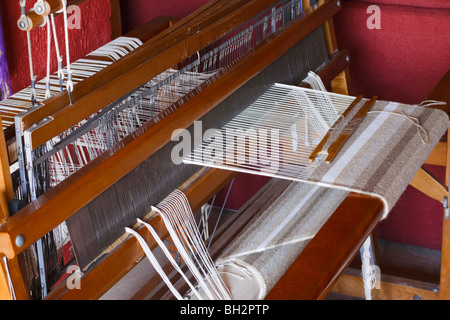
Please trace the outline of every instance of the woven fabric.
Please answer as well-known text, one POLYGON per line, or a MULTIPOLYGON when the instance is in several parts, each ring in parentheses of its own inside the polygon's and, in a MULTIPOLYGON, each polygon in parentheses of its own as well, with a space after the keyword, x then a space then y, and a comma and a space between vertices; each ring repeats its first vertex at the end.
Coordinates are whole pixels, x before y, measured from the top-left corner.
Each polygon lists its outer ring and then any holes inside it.
MULTIPOLYGON (((296 115, 301 113, 301 109, 285 108, 279 117, 280 108, 270 104, 264 105, 266 93, 253 104, 257 105, 263 102, 257 113, 252 111, 254 106, 250 106, 216 133, 213 138, 206 141, 183 159, 187 163, 220 168, 315 184, 379 197, 384 203, 384 219, 447 129, 450 121, 445 112, 435 109, 378 100, 360 123, 355 124, 352 117, 339 117, 332 126, 330 137, 324 146, 331 146, 334 139, 338 139, 341 133, 347 133, 352 126, 354 131, 330 163, 326 163, 327 153, 322 151, 315 158, 313 163, 308 160, 314 146, 318 144, 323 133, 314 136, 309 133, 310 125, 299 134, 290 133, 296 125, 296 121, 306 123, 301 117, 296 119, 296 115), (228 145, 223 149, 222 136, 226 136, 227 132, 241 132, 249 137, 248 153, 244 142, 239 143, 229 152, 228 145), (256 133, 267 131, 278 131, 275 136, 280 138, 278 143, 276 138, 269 141, 256 133), (269 143, 272 157, 268 167, 262 160, 268 155, 266 147, 269 143), (314 137, 314 142, 310 142, 309 136, 314 137), (229 157, 238 154, 237 158, 229 157), (262 141, 256 142, 260 137, 262 141)), ((286 92, 283 86, 281 91, 277 92, 279 100, 289 98, 294 101, 295 92, 312 92, 296 87, 288 87, 286 92)), ((363 98, 352 111, 356 113, 368 100, 363 98)), ((338 95, 329 95, 335 99, 338 95)))
POLYGON ((331 163, 322 162, 314 171, 309 180, 320 185, 373 195, 382 199, 385 204, 385 208, 383 218, 386 218, 389 212, 447 129, 449 124, 448 116, 443 112, 439 110, 391 102, 379 101, 372 108, 331 163))
MULTIPOLYGON (((219 270, 231 265, 237 265, 252 272, 252 278, 258 279, 263 297, 269 292, 318 231, 346 197, 349 191, 380 197, 384 204, 384 219, 434 147, 448 128, 449 122, 448 116, 442 111, 392 102, 377 101, 330 164, 325 161, 326 155, 320 155, 308 170, 312 170, 307 179, 303 181, 294 177, 295 168, 280 167, 276 177, 298 181, 291 184, 270 207, 251 221, 248 226, 227 248, 217 262, 219 270)), ((359 108, 368 100, 364 99, 355 108, 359 108)), ((303 176, 299 169, 299 176, 303 176)))
MULTIPOLYGON (((216 263, 219 270, 228 269, 229 265, 240 266, 245 270, 250 270, 253 279, 257 279, 261 288, 260 296, 264 297, 276 283, 330 216, 337 208, 347 195, 347 191, 322 187, 316 185, 301 183, 292 183, 272 205, 260 215, 254 217, 247 227, 226 249, 216 263)), ((233 288, 229 288, 233 293, 233 288)))

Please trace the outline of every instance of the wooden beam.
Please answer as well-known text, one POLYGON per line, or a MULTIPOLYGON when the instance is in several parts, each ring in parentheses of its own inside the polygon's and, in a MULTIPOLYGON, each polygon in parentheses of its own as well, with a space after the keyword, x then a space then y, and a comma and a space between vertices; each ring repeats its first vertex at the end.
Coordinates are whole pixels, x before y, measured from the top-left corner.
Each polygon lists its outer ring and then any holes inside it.
POLYGON ((269 293, 266 299, 271 300, 275 299, 287 300, 324 299, 342 273, 358 251, 367 237, 382 217, 383 211, 383 204, 379 199, 351 193, 347 197, 314 237, 273 289, 269 293))
MULTIPOLYGON (((412 300, 416 299, 427 300, 435 300, 439 299, 439 293, 432 290, 434 289, 430 284, 397 277, 390 276, 388 281, 382 279, 371 292, 372 300, 412 300)), ((361 276, 350 274, 346 271, 339 279, 333 287, 332 292, 338 294, 342 294, 363 299, 365 299, 364 284, 361 276)))
POLYGON ((444 197, 448 197, 448 188, 443 184, 427 170, 425 168, 421 168, 416 174, 410 183, 410 185, 414 187, 418 190, 430 197, 440 202, 443 202, 444 197))

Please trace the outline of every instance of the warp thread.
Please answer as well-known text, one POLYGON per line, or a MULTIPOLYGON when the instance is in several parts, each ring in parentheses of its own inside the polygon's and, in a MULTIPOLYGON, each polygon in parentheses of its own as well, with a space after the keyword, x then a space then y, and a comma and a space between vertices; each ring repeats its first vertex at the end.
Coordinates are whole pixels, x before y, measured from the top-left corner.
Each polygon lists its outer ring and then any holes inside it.
MULTIPOLYGON (((224 299, 231 300, 231 294, 219 274, 208 252, 197 225, 195 221, 187 198, 183 192, 177 189, 159 204, 159 208, 152 206, 152 210, 159 213, 174 243, 184 262, 196 280, 197 286, 193 285, 177 264, 157 234, 150 225, 138 219, 138 221, 147 227, 164 253, 176 270, 184 279, 191 289, 191 291, 198 299, 224 299), (200 295, 200 291, 205 293, 206 297, 200 295)), ((144 251, 152 264, 177 299, 183 299, 182 295, 176 290, 158 262, 145 242, 139 234, 130 228, 126 228, 126 231, 136 236, 144 251)))

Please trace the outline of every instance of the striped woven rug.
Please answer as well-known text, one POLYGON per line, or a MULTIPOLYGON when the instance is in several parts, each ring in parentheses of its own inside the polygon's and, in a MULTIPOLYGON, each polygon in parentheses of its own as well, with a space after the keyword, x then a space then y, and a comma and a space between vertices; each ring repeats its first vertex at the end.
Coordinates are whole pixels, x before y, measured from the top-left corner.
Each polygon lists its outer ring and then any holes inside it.
MULTIPOLYGON (((377 101, 359 124, 330 164, 325 161, 326 155, 321 154, 309 165, 299 156, 298 164, 280 158, 280 164, 276 172, 269 172, 251 163, 228 163, 218 157, 217 144, 213 157, 192 158, 189 154, 183 161, 196 164, 287 179, 294 181, 272 205, 262 214, 257 216, 227 248, 216 262, 220 270, 226 270, 231 266, 240 269, 246 276, 246 281, 252 280, 258 283, 259 289, 251 294, 252 298, 263 298, 283 275, 287 269, 345 198, 350 191, 379 197, 385 205, 383 218, 385 218, 449 126, 448 116, 440 110, 393 102, 377 101)), ((293 138, 285 145, 295 145, 300 136, 288 132, 292 125, 284 133, 282 128, 279 136, 293 138)), ((350 121, 347 119, 335 128, 338 134, 344 131, 350 121)), ((232 121, 240 122, 249 118, 244 112, 232 121)), ((208 146, 208 142, 193 150, 198 155, 208 146)), ((258 127, 262 122, 258 120, 252 128, 257 132, 264 127, 258 127)), ((355 110, 360 109, 368 99, 363 99, 356 105, 355 110)), ((217 133, 222 140, 227 131, 222 130, 217 133)), ((295 115, 285 116, 292 123, 295 115)), ((258 119, 271 116, 259 113, 258 119)), ((219 140, 216 135, 209 142, 219 140)))

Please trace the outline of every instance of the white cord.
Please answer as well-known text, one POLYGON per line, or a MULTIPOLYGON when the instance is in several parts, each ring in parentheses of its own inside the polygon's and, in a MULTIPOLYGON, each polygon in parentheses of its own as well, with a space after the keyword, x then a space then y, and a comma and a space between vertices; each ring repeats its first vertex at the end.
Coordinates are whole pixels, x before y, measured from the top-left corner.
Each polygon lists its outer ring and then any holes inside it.
POLYGON ((176 270, 183 278, 189 286, 193 292, 199 300, 203 300, 203 299, 196 289, 192 284, 178 265, 163 242, 158 235, 151 225, 145 222, 140 219, 137 219, 139 223, 143 224, 150 232, 172 265, 176 270))
POLYGON ((50 14, 51 22, 53 33, 54 42, 58 63, 58 72, 57 72, 60 83, 61 91, 63 90, 62 85, 64 78, 64 73, 63 69, 62 64, 63 59, 60 53, 59 45, 57 35, 54 17, 54 13, 50 14))
POLYGON ((135 236, 139 242, 147 257, 155 268, 158 273, 178 300, 183 300, 183 297, 181 295, 173 285, 170 280, 167 276, 150 249, 145 241, 139 233, 130 228, 125 228, 126 231, 131 234, 135 236))
POLYGON ((11 298, 12 300, 16 300, 16 297, 14 288, 10 274, 8 266, 8 261, 6 257, 3 257, 5 268, 8 284, 10 292, 11 298))
POLYGON ((45 95, 45 99, 49 99, 51 95, 50 90, 50 74, 51 54, 51 34, 52 36, 51 25, 50 20, 48 16, 44 17, 47 25, 47 74, 45 78, 46 88, 45 95))
POLYGON ((66 83, 66 87, 68 92, 69 92, 69 96, 70 98, 73 91, 73 89, 72 72, 70 64, 70 53, 69 42, 68 27, 67 6, 67 0, 62 0, 63 7, 64 25, 65 40, 66 54, 67 66, 68 79, 66 83))
POLYGON ((379 111, 375 110, 376 111, 369 111, 368 114, 380 113, 384 113, 388 114, 402 117, 406 119, 411 122, 414 126, 416 126, 419 132, 419 136, 423 144, 427 144, 429 142, 429 138, 428 133, 423 126, 422 126, 417 118, 410 116, 400 112, 394 112, 390 111, 380 110, 379 111))

